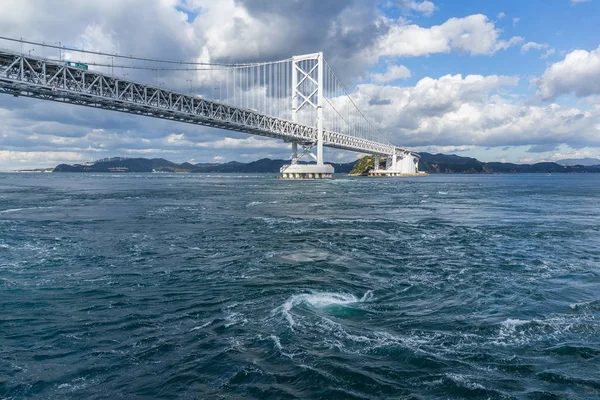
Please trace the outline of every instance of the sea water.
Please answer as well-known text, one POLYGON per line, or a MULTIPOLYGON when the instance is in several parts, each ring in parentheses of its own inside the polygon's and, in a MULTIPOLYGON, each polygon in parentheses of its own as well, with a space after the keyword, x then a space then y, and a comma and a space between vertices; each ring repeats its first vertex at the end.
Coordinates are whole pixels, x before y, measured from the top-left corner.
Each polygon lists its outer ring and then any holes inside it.
POLYGON ((455 398, 600 398, 600 175, 448 175, 406 179, 337 177, 334 181, 284 181, 271 175, 209 174, 10 174, 0 174, 0 399, 40 398, 125 399, 146 398, 298 399, 455 398))

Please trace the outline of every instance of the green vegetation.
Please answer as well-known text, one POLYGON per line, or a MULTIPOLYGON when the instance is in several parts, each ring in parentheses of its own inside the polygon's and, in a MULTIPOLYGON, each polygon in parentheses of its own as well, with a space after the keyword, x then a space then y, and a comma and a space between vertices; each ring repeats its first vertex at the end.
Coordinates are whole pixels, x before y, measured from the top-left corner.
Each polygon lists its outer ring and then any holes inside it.
POLYGON ((357 161, 353 168, 350 172, 350 175, 357 176, 363 175, 367 174, 369 170, 374 168, 374 156, 365 156, 357 161))
MULTIPOLYGON (((365 156, 356 162, 353 169, 351 170, 350 175, 357 176, 366 176, 370 170, 374 169, 374 156, 365 156)), ((380 158, 380 168, 385 168, 386 164, 386 159, 381 157, 380 158)))
MULTIPOLYGON (((358 176, 367 175, 370 170, 374 169, 374 156, 366 156, 358 160, 349 174, 354 176, 358 176)), ((380 158, 380 166, 385 168, 385 158, 380 158)))

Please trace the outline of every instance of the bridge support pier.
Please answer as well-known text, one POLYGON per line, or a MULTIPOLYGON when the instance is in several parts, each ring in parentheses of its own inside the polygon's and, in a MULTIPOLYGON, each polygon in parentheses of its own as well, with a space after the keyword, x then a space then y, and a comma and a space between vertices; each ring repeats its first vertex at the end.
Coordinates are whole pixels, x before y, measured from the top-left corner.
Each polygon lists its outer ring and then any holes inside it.
POLYGON ((298 156, 298 142, 292 142, 292 155, 290 164, 282 166, 280 170, 282 179, 333 179, 334 167, 328 164, 319 163, 317 157, 311 151, 313 145, 303 145, 303 152, 298 156), (315 164, 309 164, 299 163, 299 161, 304 155, 309 155, 318 162, 315 164))
POLYGON ((333 179, 334 169, 331 165, 324 164, 320 166, 315 164, 293 164, 282 167, 281 172, 281 179, 333 179))

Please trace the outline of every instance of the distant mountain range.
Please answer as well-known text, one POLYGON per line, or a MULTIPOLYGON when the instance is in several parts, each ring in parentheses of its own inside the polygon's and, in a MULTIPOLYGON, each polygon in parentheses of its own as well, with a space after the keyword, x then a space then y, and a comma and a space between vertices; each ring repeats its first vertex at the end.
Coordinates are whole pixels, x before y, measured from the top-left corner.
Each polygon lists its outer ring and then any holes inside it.
MULTIPOLYGON (((147 172, 196 173, 278 173, 282 165, 289 164, 289 160, 274 160, 266 158, 247 163, 236 162, 220 163, 201 163, 197 164, 185 163, 176 163, 163 159, 129 158, 131 159, 116 158, 101 160, 93 163, 75 164, 61 164, 54 168, 53 172, 147 172)), ((558 163, 547 162, 532 164, 519 164, 495 162, 484 163, 474 158, 453 155, 422 153, 419 167, 420 171, 431 173, 453 173, 470 174, 503 173, 600 173, 600 163, 596 165, 562 165, 558 163)), ((349 173, 358 161, 348 163, 332 163, 337 173, 349 173)))
MULTIPOLYGON (((54 168, 54 172, 147 172, 196 173, 279 173, 282 166, 290 163, 290 160, 272 160, 267 158, 247 163, 243 163, 234 161, 225 163, 200 163, 196 164, 186 163, 176 163, 163 159, 156 159, 134 158, 129 159, 121 158, 106 160, 101 160, 94 163, 76 164, 61 164, 54 168)), ((332 163, 336 172, 343 173, 349 173, 356 162, 350 163, 332 163)))
POLYGON ((594 158, 584 158, 580 159, 564 159, 556 161, 556 163, 561 165, 568 166, 578 165, 587 166, 595 166, 600 165, 600 159, 594 158))
POLYGON ((587 166, 579 165, 575 165, 567 166, 552 162, 544 162, 532 164, 520 164, 496 162, 482 162, 474 158, 457 156, 455 155, 433 154, 422 152, 419 164, 419 170, 431 173, 577 173, 600 172, 600 165, 587 166))

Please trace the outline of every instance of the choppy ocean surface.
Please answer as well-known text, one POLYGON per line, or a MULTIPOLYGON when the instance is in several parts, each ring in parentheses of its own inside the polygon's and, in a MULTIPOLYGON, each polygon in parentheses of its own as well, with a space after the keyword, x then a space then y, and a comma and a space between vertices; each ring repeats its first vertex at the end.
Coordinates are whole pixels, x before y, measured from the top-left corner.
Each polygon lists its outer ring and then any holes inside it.
POLYGON ((344 178, 321 182, 281 181, 270 175, 64 174, 0 174, 0 398, 86 399, 145 398, 285 399, 468 398, 510 399, 600 398, 600 175, 552 175, 435 176, 403 179, 344 178))

